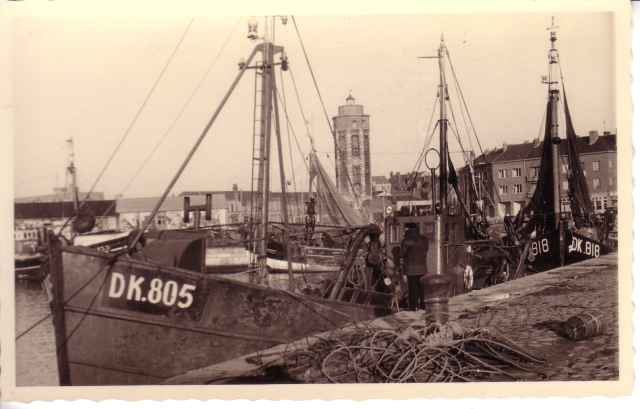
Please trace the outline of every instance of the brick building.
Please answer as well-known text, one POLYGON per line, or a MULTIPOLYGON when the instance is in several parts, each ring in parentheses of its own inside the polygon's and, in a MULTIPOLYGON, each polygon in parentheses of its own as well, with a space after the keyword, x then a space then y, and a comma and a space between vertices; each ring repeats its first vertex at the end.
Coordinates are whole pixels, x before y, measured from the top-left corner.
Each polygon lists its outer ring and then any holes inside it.
MULTIPOLYGON (((503 147, 488 151, 474 160, 474 171, 476 179, 482 182, 475 185, 479 187, 481 197, 490 196, 497 208, 493 208, 490 200, 485 200, 489 216, 515 215, 532 197, 539 176, 542 143, 540 140, 510 145, 504 144, 503 147)), ((617 184, 616 135, 606 132, 601 135, 592 130, 588 136, 578 137, 577 148, 589 189, 592 202, 596 213, 602 213, 608 207, 617 207, 617 184)), ((567 141, 563 139, 560 146, 561 179, 561 205, 563 211, 569 211, 567 171, 567 141)), ((469 186, 470 176, 468 168, 464 168, 459 172, 464 186, 469 186)), ((465 194, 470 193, 466 187, 465 194)))

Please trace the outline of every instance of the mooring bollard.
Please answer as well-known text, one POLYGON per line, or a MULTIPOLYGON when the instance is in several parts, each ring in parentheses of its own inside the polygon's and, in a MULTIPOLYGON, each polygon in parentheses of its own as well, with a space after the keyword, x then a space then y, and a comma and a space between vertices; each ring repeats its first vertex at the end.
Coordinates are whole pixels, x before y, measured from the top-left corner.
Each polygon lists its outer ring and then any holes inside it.
POLYGON ((448 322, 448 304, 449 298, 450 280, 448 276, 440 274, 431 274, 433 273, 424 275, 421 279, 423 285, 425 308, 425 319, 427 323, 434 322, 444 324, 448 322))

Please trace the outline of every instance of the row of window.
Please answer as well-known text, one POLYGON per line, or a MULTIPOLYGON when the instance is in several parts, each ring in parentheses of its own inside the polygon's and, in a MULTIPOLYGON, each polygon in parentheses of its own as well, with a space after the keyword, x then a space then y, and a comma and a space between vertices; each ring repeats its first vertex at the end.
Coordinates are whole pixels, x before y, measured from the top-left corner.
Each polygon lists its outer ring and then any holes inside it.
MULTIPOLYGON (((498 178, 521 177, 522 173, 522 167, 515 167, 508 169, 498 169, 498 178)), ((529 177, 534 178, 538 177, 540 172, 540 166, 529 168, 529 177)), ((600 160, 596 160, 591 162, 592 171, 597 172, 600 170, 600 160)), ((562 173, 567 173, 568 169, 568 165, 566 163, 562 163, 562 173)), ((613 169, 613 160, 609 159, 608 164, 609 169, 613 169)), ((584 161, 581 161, 581 166, 586 176, 586 171, 584 161)))
POLYGON ((511 193, 515 194, 522 193, 523 189, 523 185, 521 184, 516 184, 512 185, 512 188, 510 193, 509 190, 509 186, 504 184, 500 184, 502 185, 498 185, 498 190, 501 195, 511 193))
MULTIPOLYGON (((518 183, 511 185, 511 192, 509 189, 509 185, 503 184, 498 185, 498 190, 501 195, 510 193, 515 194, 522 193, 523 189, 523 185, 518 183)), ((600 178, 592 178, 592 188, 597 189, 601 186, 601 182, 600 178)), ((608 186, 612 188, 615 184, 615 181, 613 177, 608 177, 608 186)), ((562 181, 562 189, 567 192, 568 188, 568 181, 564 180, 566 181, 562 181)), ((532 184, 530 190, 531 194, 535 189, 535 184, 532 184)))
MULTIPOLYGON (((592 181, 592 186, 595 190, 601 186, 601 182, 600 178, 593 178, 592 181)), ((608 181, 608 186, 612 188, 615 184, 614 178, 609 176, 608 181)), ((564 181, 563 180, 562 185, 563 190, 568 190, 568 181, 564 181)))
MULTIPOLYGON (((359 134, 356 133, 351 135, 351 155, 354 157, 359 157, 361 150, 359 134)), ((346 135, 345 131, 340 131, 338 135, 339 139, 338 144, 339 142, 339 147, 341 151, 346 151, 346 135)), ((369 135, 368 130, 363 130, 363 142, 365 146, 365 150, 367 148, 369 135)))

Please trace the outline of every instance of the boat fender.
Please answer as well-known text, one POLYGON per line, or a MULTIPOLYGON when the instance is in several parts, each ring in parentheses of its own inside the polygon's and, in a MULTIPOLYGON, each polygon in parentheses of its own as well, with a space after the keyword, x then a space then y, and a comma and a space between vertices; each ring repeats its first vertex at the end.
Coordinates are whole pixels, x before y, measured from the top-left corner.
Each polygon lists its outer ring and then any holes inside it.
POLYGON ((80 212, 74 219, 72 223, 73 230, 78 233, 86 233, 91 231, 95 226, 96 219, 94 215, 89 212, 80 212))
POLYGON ((464 271, 464 284, 465 290, 471 290, 473 287, 474 277, 474 273, 472 268, 470 265, 466 265, 464 271))

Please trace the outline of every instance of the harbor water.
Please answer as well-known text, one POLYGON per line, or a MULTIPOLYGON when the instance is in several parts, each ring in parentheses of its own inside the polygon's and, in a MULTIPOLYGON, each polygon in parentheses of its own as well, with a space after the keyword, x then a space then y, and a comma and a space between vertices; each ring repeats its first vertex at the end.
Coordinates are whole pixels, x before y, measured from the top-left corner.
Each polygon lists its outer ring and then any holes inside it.
MULTIPOLYGON (((57 366, 55 354, 55 343, 53 325, 50 317, 32 329, 16 341, 16 386, 58 386, 57 366)), ((49 314, 50 310, 46 293, 39 283, 17 281, 15 295, 16 303, 16 334, 21 334, 36 322, 49 314)))

